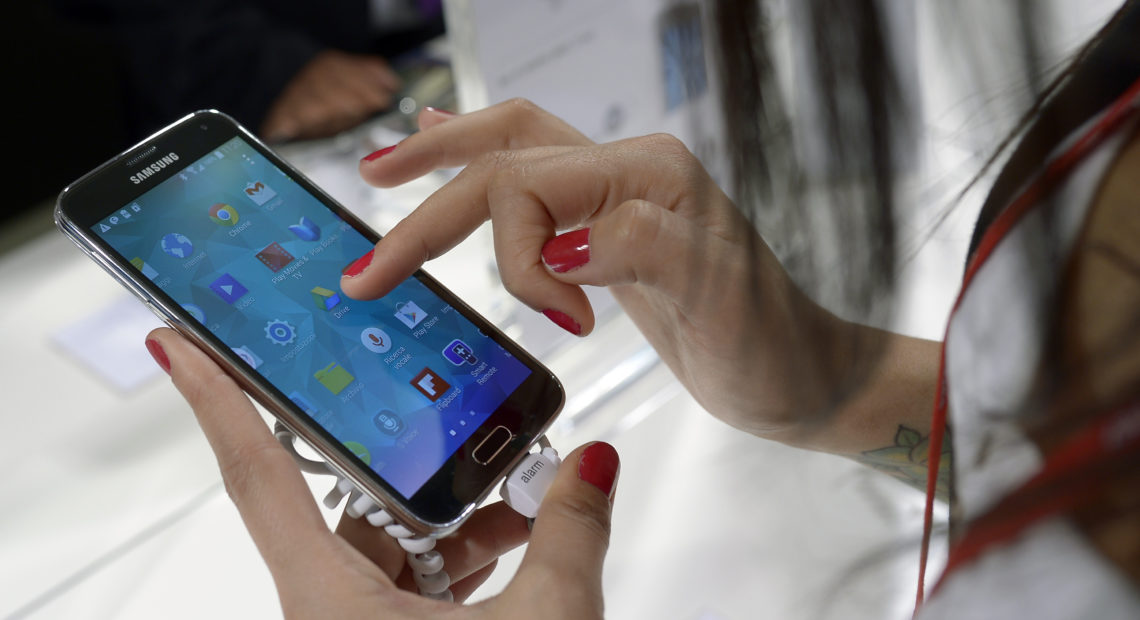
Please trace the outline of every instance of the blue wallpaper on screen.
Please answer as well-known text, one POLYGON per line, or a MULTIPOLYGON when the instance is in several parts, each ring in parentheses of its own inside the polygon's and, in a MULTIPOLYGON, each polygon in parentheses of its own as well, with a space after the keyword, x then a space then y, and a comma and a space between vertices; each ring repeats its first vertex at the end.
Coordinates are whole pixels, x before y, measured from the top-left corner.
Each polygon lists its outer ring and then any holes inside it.
POLYGON ((341 270, 372 247, 370 243, 241 139, 237 137, 118 210, 92 227, 99 235, 293 401, 405 496, 410 497, 529 375, 530 370, 415 279, 409 279, 381 300, 363 302, 349 299, 338 289, 341 270))

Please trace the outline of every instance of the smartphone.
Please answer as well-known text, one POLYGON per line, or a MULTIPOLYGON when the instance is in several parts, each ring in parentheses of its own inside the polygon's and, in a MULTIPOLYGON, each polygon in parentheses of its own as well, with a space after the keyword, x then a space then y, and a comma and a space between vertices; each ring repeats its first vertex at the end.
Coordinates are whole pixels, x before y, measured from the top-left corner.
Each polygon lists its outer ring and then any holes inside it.
POLYGON ((564 404, 564 392, 555 375, 422 270, 376 301, 351 300, 338 289, 343 268, 372 248, 381 237, 227 115, 212 110, 189 114, 71 184, 59 196, 54 215, 59 229, 162 319, 219 362, 254 399, 404 525, 418 534, 440 536, 455 530, 544 433, 564 404))

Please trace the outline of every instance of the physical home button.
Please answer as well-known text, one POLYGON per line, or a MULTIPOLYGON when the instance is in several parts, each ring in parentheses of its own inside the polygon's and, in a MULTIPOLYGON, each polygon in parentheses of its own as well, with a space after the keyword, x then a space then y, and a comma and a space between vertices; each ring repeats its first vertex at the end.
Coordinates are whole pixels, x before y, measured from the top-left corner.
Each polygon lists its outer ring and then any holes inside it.
POLYGON ((486 465, 498 455, 509 443, 514 436, 510 430, 503 426, 497 426, 480 442, 472 452, 472 456, 475 461, 482 465, 486 465))

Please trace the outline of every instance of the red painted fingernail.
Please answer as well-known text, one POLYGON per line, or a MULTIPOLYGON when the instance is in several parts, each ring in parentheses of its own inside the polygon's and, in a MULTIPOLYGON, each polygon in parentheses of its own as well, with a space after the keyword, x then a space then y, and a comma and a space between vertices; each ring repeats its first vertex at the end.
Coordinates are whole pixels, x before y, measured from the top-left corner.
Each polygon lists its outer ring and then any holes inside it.
POLYGON ((567 331, 576 336, 581 334, 581 328, 580 324, 568 315, 559 311, 551 309, 542 310, 542 313, 553 322, 567 331))
POLYGON ((341 275, 351 278, 359 275, 371 264, 374 254, 374 248, 360 257, 344 268, 341 275))
POLYGON ((451 111, 437 108, 430 106, 425 106, 424 111, 436 113, 444 116, 451 117, 457 116, 457 114, 451 111))
POLYGON ((612 499, 615 484, 620 468, 620 460, 616 449, 610 444, 603 442, 596 442, 587 447, 583 452, 578 464, 578 475, 580 479, 589 483, 601 490, 606 496, 612 499))
POLYGON ((158 341, 151 339, 147 339, 145 343, 147 349, 157 364, 169 375, 171 371, 171 365, 169 359, 164 350, 158 341))
POLYGON ((541 253, 544 263, 556 273, 565 273, 580 267, 590 260, 589 228, 581 229, 561 234, 548 241, 543 247, 541 253))
POLYGON ((364 157, 361 161, 369 162, 373 161, 382 157, 392 152, 398 145, 393 145, 376 151, 364 157))

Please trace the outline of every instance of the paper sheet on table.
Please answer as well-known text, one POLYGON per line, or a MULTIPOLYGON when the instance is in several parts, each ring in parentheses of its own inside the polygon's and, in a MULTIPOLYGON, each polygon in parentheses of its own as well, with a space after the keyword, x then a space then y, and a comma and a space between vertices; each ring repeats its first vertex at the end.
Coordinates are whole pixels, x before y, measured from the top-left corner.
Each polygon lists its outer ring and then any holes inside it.
POLYGON ((715 178, 726 178, 717 76, 710 59, 715 57, 707 39, 714 34, 712 8, 705 3, 652 0, 576 0, 572 2, 516 2, 512 0, 446 0, 444 6, 460 111, 467 112, 519 96, 530 100, 577 128, 592 139, 603 142, 656 132, 670 133, 684 141, 715 178))
POLYGON ((52 336, 53 342, 83 366, 118 390, 128 392, 138 388, 161 372, 147 351, 144 344, 146 334, 163 323, 140 302, 132 297, 124 295, 107 305, 69 325, 65 326, 52 336))

